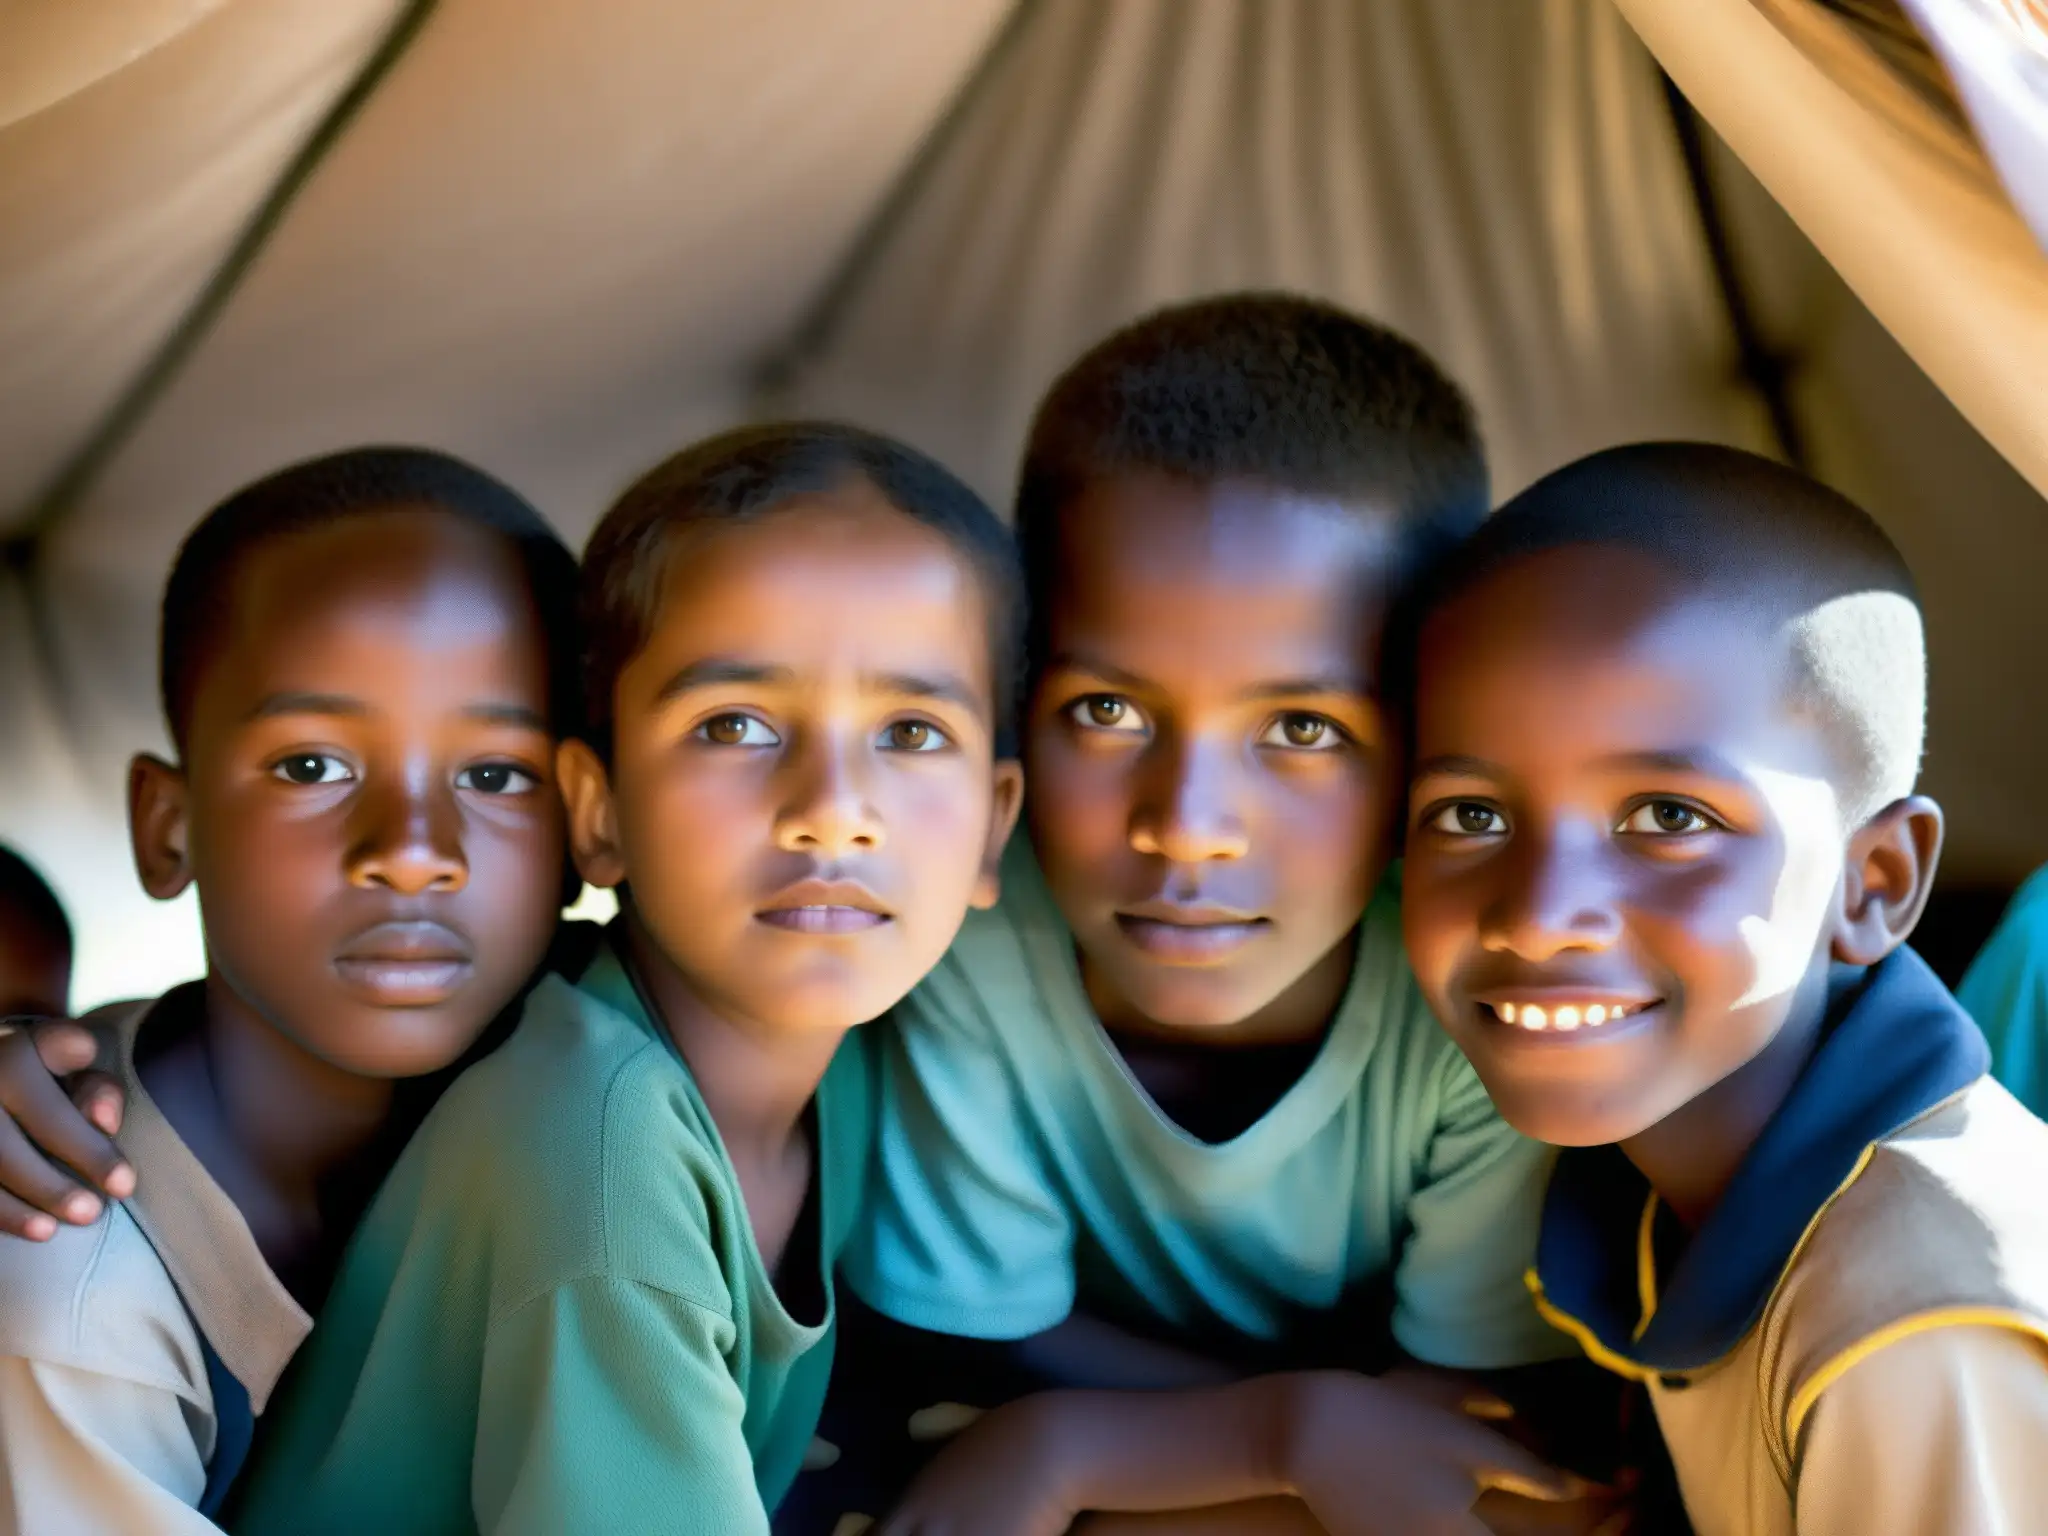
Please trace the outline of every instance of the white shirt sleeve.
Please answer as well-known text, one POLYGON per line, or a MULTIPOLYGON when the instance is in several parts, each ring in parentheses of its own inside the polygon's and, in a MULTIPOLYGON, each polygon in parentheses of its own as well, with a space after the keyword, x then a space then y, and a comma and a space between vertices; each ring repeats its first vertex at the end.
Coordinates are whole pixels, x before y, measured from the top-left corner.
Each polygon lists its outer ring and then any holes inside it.
POLYGON ((217 1536, 217 1528, 196 1510, 207 1476, 182 1397, 169 1389, 77 1367, 13 1356, 0 1356, 0 1536, 103 1536, 147 1532, 154 1536, 217 1536))
POLYGON ((1800 1536, 2019 1536, 2040 1531, 2048 1503, 2048 1346, 2031 1334, 1993 1325, 1935 1327, 1885 1346, 1853 1366, 1823 1392, 1806 1422, 1795 1490, 1795 1524, 1800 1536))

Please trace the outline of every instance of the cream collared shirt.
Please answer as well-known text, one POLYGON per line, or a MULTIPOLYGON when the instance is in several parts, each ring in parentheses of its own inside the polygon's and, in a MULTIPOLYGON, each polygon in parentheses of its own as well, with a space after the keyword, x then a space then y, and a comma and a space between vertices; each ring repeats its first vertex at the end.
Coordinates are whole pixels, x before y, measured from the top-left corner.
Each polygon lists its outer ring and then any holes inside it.
POLYGON ((139 1176, 136 1198, 108 1208, 90 1228, 65 1227, 47 1244, 0 1240, 0 1536, 175 1536, 216 1530, 197 1510, 215 1450, 218 1425, 201 1332, 259 1412, 312 1324, 265 1263, 244 1221, 141 1088, 133 1069, 133 1039, 156 1005, 126 1003, 88 1021, 119 1044, 118 1069, 130 1097, 120 1144, 139 1176))

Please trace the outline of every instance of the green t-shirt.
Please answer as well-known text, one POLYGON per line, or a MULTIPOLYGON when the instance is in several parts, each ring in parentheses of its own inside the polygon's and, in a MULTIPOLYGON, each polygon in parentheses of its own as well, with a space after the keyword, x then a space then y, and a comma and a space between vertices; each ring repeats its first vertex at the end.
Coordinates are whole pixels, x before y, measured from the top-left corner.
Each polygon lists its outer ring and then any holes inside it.
POLYGON ((1955 996, 1980 1027, 1992 1047, 1992 1074, 2037 1116, 2048 1117, 2048 867, 2036 872, 2022 887, 1970 967, 1955 996))
POLYGON ((232 1529, 283 1536, 662 1531, 677 1536, 766 1536, 770 1511, 796 1476, 813 1435, 833 1354, 831 1266, 856 1216, 872 1128, 872 1057, 859 1031, 840 1049, 816 1098, 819 1317, 799 1322, 780 1302, 756 1248, 737 1179, 687 1066, 641 1004, 616 954, 607 946, 575 987, 555 976, 536 986, 513 1038, 452 1087, 413 1139, 360 1227, 319 1322, 271 1416, 232 1529))
POLYGON ((1325 1042, 1307 1071, 1257 1123, 1227 1143, 1201 1142, 1165 1117, 1134 1079, 1088 1004, 1069 933, 1021 836, 1005 856, 1003 899, 994 912, 972 914, 950 954, 899 1009, 899 1027, 876 1036, 884 1067, 871 1210, 842 1261, 844 1278, 875 1308, 911 1326, 963 1336, 1019 1339, 1057 1324, 1074 1308, 1196 1339, 1232 1337, 1275 1343, 1330 1334, 1332 1318, 1391 1300, 1392 1338, 1412 1356, 1449 1367, 1494 1368, 1572 1355, 1573 1345, 1539 1318, 1526 1287, 1551 1153, 1501 1122, 1470 1066, 1431 1017, 1402 954, 1396 876, 1376 896, 1363 922, 1354 974, 1325 1042))

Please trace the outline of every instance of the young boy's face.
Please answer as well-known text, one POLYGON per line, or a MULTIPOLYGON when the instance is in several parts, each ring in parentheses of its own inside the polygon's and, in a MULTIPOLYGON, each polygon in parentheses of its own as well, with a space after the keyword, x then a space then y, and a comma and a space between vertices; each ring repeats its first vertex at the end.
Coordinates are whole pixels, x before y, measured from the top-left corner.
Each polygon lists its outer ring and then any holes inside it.
POLYGON ((1290 1001, 1353 930, 1384 867, 1398 771, 1371 677, 1380 638, 1388 524, 1355 507, 1250 485, 1204 485, 1153 474, 1100 480, 1060 514, 1060 547, 1043 626, 1047 645, 1026 723, 1030 832, 1049 886, 1076 937, 1092 999, 1112 1026, 1218 1029, 1270 1021, 1278 1033, 1318 1026, 1322 1018, 1284 1019, 1290 1001))
POLYGON ((163 897, 197 881, 211 972, 246 1008, 320 1059, 358 1075, 397 1078, 435 1070, 457 1059, 538 965, 557 923, 565 838, 553 777, 546 658, 537 612, 515 553, 500 537, 424 506, 354 516, 262 544, 243 557, 191 706, 182 771, 139 758, 131 783, 136 853, 146 886, 163 897))
POLYGON ((1530 558, 1484 581, 1430 621, 1423 636, 1403 904, 1409 953, 1425 993, 1509 1122, 1535 1138, 1567 1146, 1618 1142, 1655 1124, 1759 1057, 1824 978, 1849 836, 1821 730, 1789 707, 1785 644, 1742 607, 1690 590, 1648 557, 1605 548, 1571 548, 1530 558))
POLYGON ((942 535, 898 511, 864 481, 829 495, 800 499, 752 523, 700 529, 674 560, 654 632, 616 680, 610 773, 578 742, 562 752, 580 866, 594 884, 629 884, 633 912, 699 1000, 731 1022, 775 1035, 845 1029, 884 1013, 941 959, 970 907, 993 901, 995 858, 1013 823, 1021 785, 1017 765, 994 760, 995 702, 987 607, 979 580, 942 535))

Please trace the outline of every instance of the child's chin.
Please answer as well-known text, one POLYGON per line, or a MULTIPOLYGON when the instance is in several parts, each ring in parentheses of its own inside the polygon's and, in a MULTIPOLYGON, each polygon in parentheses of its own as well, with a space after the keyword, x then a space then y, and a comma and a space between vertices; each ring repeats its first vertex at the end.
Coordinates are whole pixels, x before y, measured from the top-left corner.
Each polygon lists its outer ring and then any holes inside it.
POLYGON ((1502 1116, 1514 1130, 1533 1140, 1560 1147, 1587 1147, 1609 1145, 1629 1139, 1647 1128, 1640 1114, 1559 1094, 1553 1085, 1537 1093, 1485 1084, 1502 1116))

